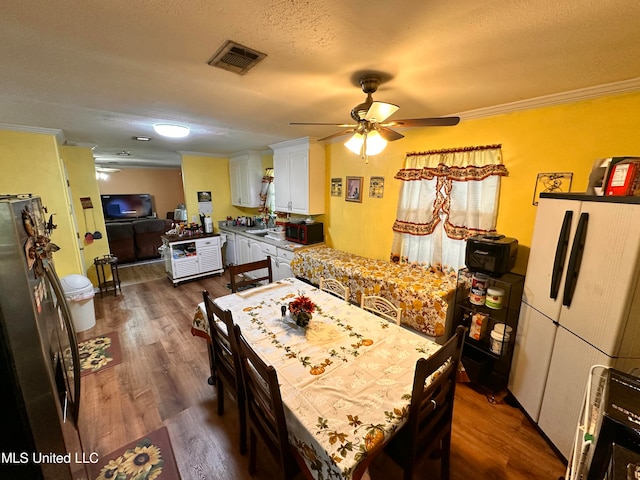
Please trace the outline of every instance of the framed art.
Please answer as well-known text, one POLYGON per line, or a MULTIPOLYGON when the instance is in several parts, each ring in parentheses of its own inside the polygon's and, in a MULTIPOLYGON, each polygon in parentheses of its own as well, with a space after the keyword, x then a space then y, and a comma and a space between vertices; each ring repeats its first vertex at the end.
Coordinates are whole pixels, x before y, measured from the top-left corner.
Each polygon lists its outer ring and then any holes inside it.
POLYGON ((346 193, 345 200, 353 202, 362 202, 362 197, 363 177, 354 177, 346 176, 346 193))
POLYGON ((332 178, 331 181, 331 196, 338 196, 338 197, 342 196, 342 178, 332 178))
POLYGON ((570 191, 573 173, 571 172, 556 172, 552 173, 539 173, 537 176, 532 205, 537 206, 538 204, 540 193, 546 192, 565 193, 570 191))
POLYGON ((375 176, 370 177, 369 193, 369 197, 374 198, 383 198, 384 188, 384 177, 375 176))

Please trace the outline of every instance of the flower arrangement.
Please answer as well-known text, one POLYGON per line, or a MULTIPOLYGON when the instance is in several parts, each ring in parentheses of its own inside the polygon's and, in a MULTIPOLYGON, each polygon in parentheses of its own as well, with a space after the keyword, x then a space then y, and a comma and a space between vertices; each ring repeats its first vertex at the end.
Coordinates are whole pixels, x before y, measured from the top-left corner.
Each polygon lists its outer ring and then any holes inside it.
POLYGON ((289 303, 289 310, 293 318, 298 326, 305 327, 307 326, 312 316, 312 314, 315 310, 316 306, 308 297, 300 293, 293 301, 289 303))

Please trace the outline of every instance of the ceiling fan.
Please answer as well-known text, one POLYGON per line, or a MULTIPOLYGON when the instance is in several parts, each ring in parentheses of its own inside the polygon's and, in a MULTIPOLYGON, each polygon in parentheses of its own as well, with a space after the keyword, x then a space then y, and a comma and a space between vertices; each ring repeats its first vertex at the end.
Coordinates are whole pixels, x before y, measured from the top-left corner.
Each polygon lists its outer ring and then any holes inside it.
POLYGON ((376 92, 381 82, 381 77, 377 74, 371 73, 360 76, 359 82, 363 91, 367 96, 366 100, 351 110, 351 117, 357 123, 349 124, 319 123, 307 122, 293 122, 289 125, 331 125, 347 129, 320 139, 322 141, 349 134, 353 134, 352 138, 344 144, 355 153, 360 153, 363 157, 379 153, 386 146, 386 142, 393 141, 403 138, 405 136, 388 127, 415 127, 438 126, 453 126, 459 123, 460 117, 442 117, 409 119, 385 121, 399 109, 397 105, 373 100, 372 94, 376 92))

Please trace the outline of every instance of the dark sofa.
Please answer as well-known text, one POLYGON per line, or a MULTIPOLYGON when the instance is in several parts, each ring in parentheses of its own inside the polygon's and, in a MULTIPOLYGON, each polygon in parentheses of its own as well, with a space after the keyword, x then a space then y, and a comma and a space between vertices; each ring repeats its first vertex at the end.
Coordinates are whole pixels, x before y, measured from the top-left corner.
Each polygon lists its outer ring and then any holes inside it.
POLYGON ((106 230, 111 254, 117 257, 119 263, 127 263, 161 257, 157 249, 162 245, 161 236, 171 229, 172 220, 150 218, 129 221, 106 223, 106 230))

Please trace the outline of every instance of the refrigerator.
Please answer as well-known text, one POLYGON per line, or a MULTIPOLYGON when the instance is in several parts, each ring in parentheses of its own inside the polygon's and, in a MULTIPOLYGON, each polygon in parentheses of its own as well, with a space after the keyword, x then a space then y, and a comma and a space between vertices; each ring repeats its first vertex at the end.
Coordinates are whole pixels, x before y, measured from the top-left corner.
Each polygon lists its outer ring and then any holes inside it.
POLYGON ((510 391, 529 416, 566 459, 570 457, 591 365, 601 365, 627 372, 635 371, 640 365, 640 197, 610 197, 547 193, 541 195, 536 216, 508 387, 510 391))
POLYGON ((63 480, 87 478, 88 456, 84 453, 78 426, 80 402, 80 365, 77 341, 69 309, 52 260, 53 253, 57 248, 50 238, 51 229, 55 228, 37 196, 0 196, 0 371, 3 384, 0 394, 0 410, 3 419, 0 434, 0 478, 63 480))

